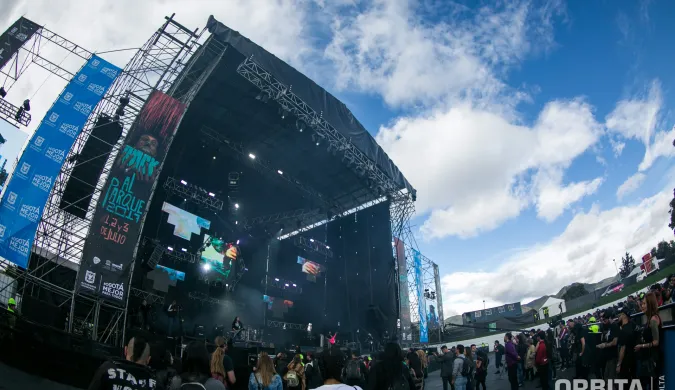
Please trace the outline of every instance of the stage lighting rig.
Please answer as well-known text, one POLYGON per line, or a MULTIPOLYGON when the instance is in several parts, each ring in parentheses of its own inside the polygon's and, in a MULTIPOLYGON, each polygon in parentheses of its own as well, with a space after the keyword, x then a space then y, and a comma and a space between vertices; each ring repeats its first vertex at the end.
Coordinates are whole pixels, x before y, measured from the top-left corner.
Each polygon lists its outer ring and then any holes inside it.
POLYGON ((330 248, 331 247, 324 243, 311 238, 307 238, 297 235, 294 240, 294 244, 298 247, 309 251, 318 253, 329 258, 333 258, 334 255, 330 248))
POLYGON ((434 291, 430 291, 429 289, 425 289, 424 292, 424 297, 427 299, 431 300, 435 300, 436 298, 436 292, 434 291))
POLYGON ((31 116, 28 112, 30 109, 30 104, 28 100, 20 107, 15 106, 6 100, 0 98, 0 118, 4 119, 13 125, 18 127, 19 125, 26 126, 30 124, 31 120, 31 116), (27 111, 25 106, 29 109, 27 111))
POLYGON ((223 207, 223 201, 217 198, 213 192, 210 192, 196 185, 188 183, 184 180, 178 180, 170 176, 165 182, 163 187, 167 192, 178 195, 185 199, 197 204, 212 211, 222 211, 223 207))

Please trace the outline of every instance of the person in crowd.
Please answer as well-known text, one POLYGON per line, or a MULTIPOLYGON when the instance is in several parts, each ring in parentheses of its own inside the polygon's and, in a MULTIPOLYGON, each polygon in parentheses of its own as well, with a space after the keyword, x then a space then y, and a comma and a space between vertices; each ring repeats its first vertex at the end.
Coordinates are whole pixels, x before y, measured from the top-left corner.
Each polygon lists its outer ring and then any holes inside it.
POLYGON ((495 358, 495 364, 496 370, 495 374, 501 374, 502 361, 502 357, 504 356, 505 351, 504 346, 502 346, 498 340, 495 340, 494 346, 495 358))
POLYGON ((626 379, 630 380, 635 378, 635 368, 636 362, 635 351, 635 347, 637 344, 636 327, 630 317, 630 312, 628 308, 624 307, 619 313, 619 321, 621 329, 617 342, 619 347, 617 365, 615 370, 620 379, 626 379))
POLYGON ((125 388, 134 390, 141 389, 155 389, 157 383, 155 375, 151 369, 147 366, 151 359, 150 352, 150 345, 143 339, 139 337, 135 337, 130 339, 124 350, 124 359, 115 359, 104 362, 95 373, 88 388, 90 390, 115 390, 121 388, 125 388))
POLYGON ((574 354, 576 358, 575 363, 576 372, 575 379, 588 379, 589 371, 588 369, 589 365, 589 361, 587 351, 587 329, 580 323, 575 323, 572 330, 574 334, 575 344, 573 347, 574 354))
POLYGON ((287 356, 285 353, 281 352, 277 354, 275 361, 275 369, 278 374, 283 378, 285 375, 287 371, 288 363, 287 356))
POLYGON ((650 291, 645 297, 641 304, 641 309, 647 319, 647 326, 644 327, 641 333, 641 342, 637 344, 634 348, 637 354, 638 366, 637 374, 644 388, 653 390, 652 386, 658 387, 659 380, 658 379, 662 371, 662 356, 660 343, 663 338, 662 322, 659 314, 656 294, 650 291))
POLYGON ((346 358, 339 348, 330 348, 324 351, 323 355, 314 361, 319 363, 318 368, 324 378, 323 384, 315 389, 319 390, 362 390, 362 388, 358 386, 348 386, 342 382, 342 378, 346 363, 346 358))
POLYGON ((638 312, 638 306, 634 296, 630 294, 627 298, 626 305, 628 310, 630 314, 633 314, 638 312))
POLYGON ((535 377, 534 373, 535 363, 536 349, 533 342, 532 338, 528 338, 526 342, 527 342, 527 353, 525 363, 525 380, 533 381, 535 377))
POLYGON ((519 357, 517 364, 517 371, 518 383, 521 388, 524 382, 524 378, 525 366, 527 355, 528 346, 525 335, 521 332, 516 339, 518 341, 516 345, 516 349, 519 357))
POLYGON ((509 382, 512 390, 516 390, 519 386, 518 378, 517 373, 518 361, 520 358, 518 355, 515 344, 513 342, 513 336, 510 332, 505 334, 504 338, 505 346, 506 365, 507 369, 509 382))
POLYGON ((428 359, 427 355, 424 350, 420 349, 419 348, 416 352, 420 360, 422 365, 423 373, 425 379, 425 381, 428 376, 428 359))
POLYGON ((289 390, 305 390, 306 383, 305 381, 304 368, 300 354, 296 354, 293 358, 291 362, 287 366, 287 371, 283 377, 289 390))
POLYGON ((569 329, 561 319, 560 323, 561 329, 558 336, 559 340, 559 351, 561 362, 561 371, 565 371, 569 367, 570 363, 569 342, 569 329))
POLYGON ((471 348, 465 348, 465 357, 469 365, 469 371, 467 377, 467 390, 475 390, 475 377, 474 379, 476 368, 476 364, 471 348))
POLYGON ((536 368, 538 373, 542 390, 548 390, 551 388, 549 386, 550 370, 549 366, 550 362, 548 355, 547 347, 546 342, 546 336, 544 332, 538 332, 537 335, 537 343, 535 359, 536 368))
POLYGON ((453 366, 456 354, 450 352, 447 346, 443 345, 441 348, 442 355, 436 355, 437 360, 441 366, 440 373, 442 380, 443 386, 443 390, 448 390, 448 385, 450 384, 452 390, 455 390, 454 386, 452 383, 452 376, 453 366))
POLYGON ((306 355, 307 362, 305 365, 305 374, 306 384, 308 389, 314 389, 321 386, 323 384, 323 380, 322 375, 319 369, 319 365, 316 359, 314 354, 310 352, 306 355))
POLYGON ((281 378, 276 372, 273 361, 266 352, 261 352, 254 370, 250 375, 248 385, 248 390, 283 390, 283 386, 281 378))
POLYGON ((149 362, 148 366, 155 371, 156 381, 156 390, 168 390, 172 379, 176 375, 176 371, 173 367, 174 362, 172 354, 168 350, 163 343, 153 343, 150 348, 150 354, 153 358, 149 362))
POLYGON ((601 342, 596 347, 599 351, 599 355, 604 363, 604 368, 602 374, 602 378, 606 380, 612 379, 616 379, 616 369, 618 354, 617 342, 620 331, 619 325, 615 320, 616 316, 614 310, 610 308, 605 311, 602 316, 602 333, 601 342))
POLYGON ((355 351, 352 351, 350 355, 351 355, 351 359, 346 362, 343 377, 344 383, 350 386, 354 386, 357 385, 361 387, 365 387, 366 380, 367 368, 364 362, 358 356, 355 351))
POLYGON ((211 374, 209 354, 203 341, 193 341, 187 346, 183 355, 181 373, 173 377, 170 388, 172 390, 200 389, 213 390, 225 390, 225 385, 219 380, 212 378, 211 374))
POLYGON ((225 340, 222 336, 218 336, 215 340, 216 349, 211 356, 210 368, 212 377, 220 381, 227 387, 231 387, 236 381, 236 377, 234 371, 234 365, 232 359, 226 354, 228 346, 225 340))
POLYGON ((552 381, 555 381, 557 377, 555 355, 554 350, 555 352, 555 338, 553 330, 549 328, 546 332, 546 338, 547 356, 550 362, 549 367, 551 371, 550 376, 551 379, 550 388, 554 387, 552 381))
MULTIPOLYGON (((379 361, 374 366, 369 375, 368 390, 415 390, 415 384, 409 370, 404 364, 403 355, 400 347, 396 342, 387 343, 379 361)), ((441 348, 448 354, 447 345, 441 348)), ((447 390, 447 386, 444 381, 444 390, 447 390)), ((441 364, 441 369, 443 369, 445 362, 441 364)))
POLYGON ((488 365, 487 355, 482 353, 478 352, 475 359, 476 365, 476 370, 474 376, 474 381, 475 383, 474 390, 480 390, 482 385, 482 390, 486 390, 486 385, 485 381, 487 377, 487 373, 488 365))
POLYGON ((460 344, 456 348, 456 358, 453 363, 452 380, 453 385, 455 390, 466 390, 466 386, 468 381, 463 371, 465 359, 464 352, 464 346, 460 344))
POLYGON ((424 382, 424 378, 423 374, 421 361, 416 353, 412 351, 407 353, 405 361, 407 366, 410 370, 410 374, 417 390, 422 390, 424 382))
POLYGON ((138 311, 139 317, 140 327, 145 330, 149 330, 149 320, 151 308, 152 307, 148 304, 147 300, 143 299, 140 306, 138 311))

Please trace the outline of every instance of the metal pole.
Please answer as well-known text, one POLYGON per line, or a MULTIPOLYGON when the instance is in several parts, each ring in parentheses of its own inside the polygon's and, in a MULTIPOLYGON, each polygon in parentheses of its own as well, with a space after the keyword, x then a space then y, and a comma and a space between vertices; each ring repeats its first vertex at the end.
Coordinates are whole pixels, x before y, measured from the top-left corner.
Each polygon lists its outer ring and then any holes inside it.
MULTIPOLYGON (((126 343, 126 333, 129 298, 131 294, 131 290, 130 288, 127 290, 127 294, 125 304, 122 309, 124 312, 124 316, 122 334, 122 344, 126 343)), ((132 282, 133 278, 134 270, 137 259, 135 258, 131 263, 129 280, 128 282, 130 287, 132 282)), ((134 251, 134 257, 136 257, 138 246, 138 242, 134 251)), ((146 212, 147 214, 147 209, 146 212)))
POLYGON ((92 335, 93 340, 98 341, 98 328, 100 312, 100 300, 97 299, 95 303, 94 310, 94 325, 92 335))

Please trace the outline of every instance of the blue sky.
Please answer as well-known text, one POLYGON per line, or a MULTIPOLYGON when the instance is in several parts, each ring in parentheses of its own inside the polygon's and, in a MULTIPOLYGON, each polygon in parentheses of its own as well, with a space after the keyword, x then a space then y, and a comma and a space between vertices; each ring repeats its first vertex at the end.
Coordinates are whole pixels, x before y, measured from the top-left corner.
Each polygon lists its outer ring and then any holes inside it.
MULTIPOLYGON (((668 204, 675 179, 672 163, 674 131, 672 53, 667 50, 675 30, 670 21, 675 14, 675 4, 662 0, 610 1, 516 0, 507 2, 415 0, 300 0, 252 2, 246 0, 156 1, 107 0, 94 3, 70 0, 68 8, 48 1, 11 1, 0 13, 3 26, 23 13, 87 47, 102 50, 139 46, 157 28, 164 15, 174 13, 182 25, 202 27, 210 14, 298 68, 345 102, 418 190, 417 214, 411 223, 421 251, 441 266, 445 315, 455 314, 489 305, 523 300, 551 293, 572 282, 591 282, 614 274, 613 260, 629 250, 637 257, 661 240, 673 238, 667 227, 668 204), (94 23, 87 16, 92 14, 101 15, 94 23)), ((62 86, 50 80, 32 102, 34 116, 44 113, 62 86)), ((127 52, 103 56, 120 65, 130 58, 127 52)), ((37 83, 16 86, 21 95, 32 96, 37 83)))

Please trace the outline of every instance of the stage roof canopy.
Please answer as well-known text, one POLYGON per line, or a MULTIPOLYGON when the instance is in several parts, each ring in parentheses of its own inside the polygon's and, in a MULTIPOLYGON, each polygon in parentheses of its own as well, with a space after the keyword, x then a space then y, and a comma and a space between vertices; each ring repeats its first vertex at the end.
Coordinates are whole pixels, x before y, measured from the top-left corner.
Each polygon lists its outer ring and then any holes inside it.
POLYGON ((401 188, 407 188, 411 194, 414 190, 411 185, 370 134, 343 103, 306 76, 239 33, 231 29, 210 15, 207 25, 208 30, 219 40, 230 45, 245 56, 250 57, 279 81, 287 86, 292 87, 292 91, 317 112, 322 113, 327 122, 346 137, 371 160, 392 180, 401 188))

